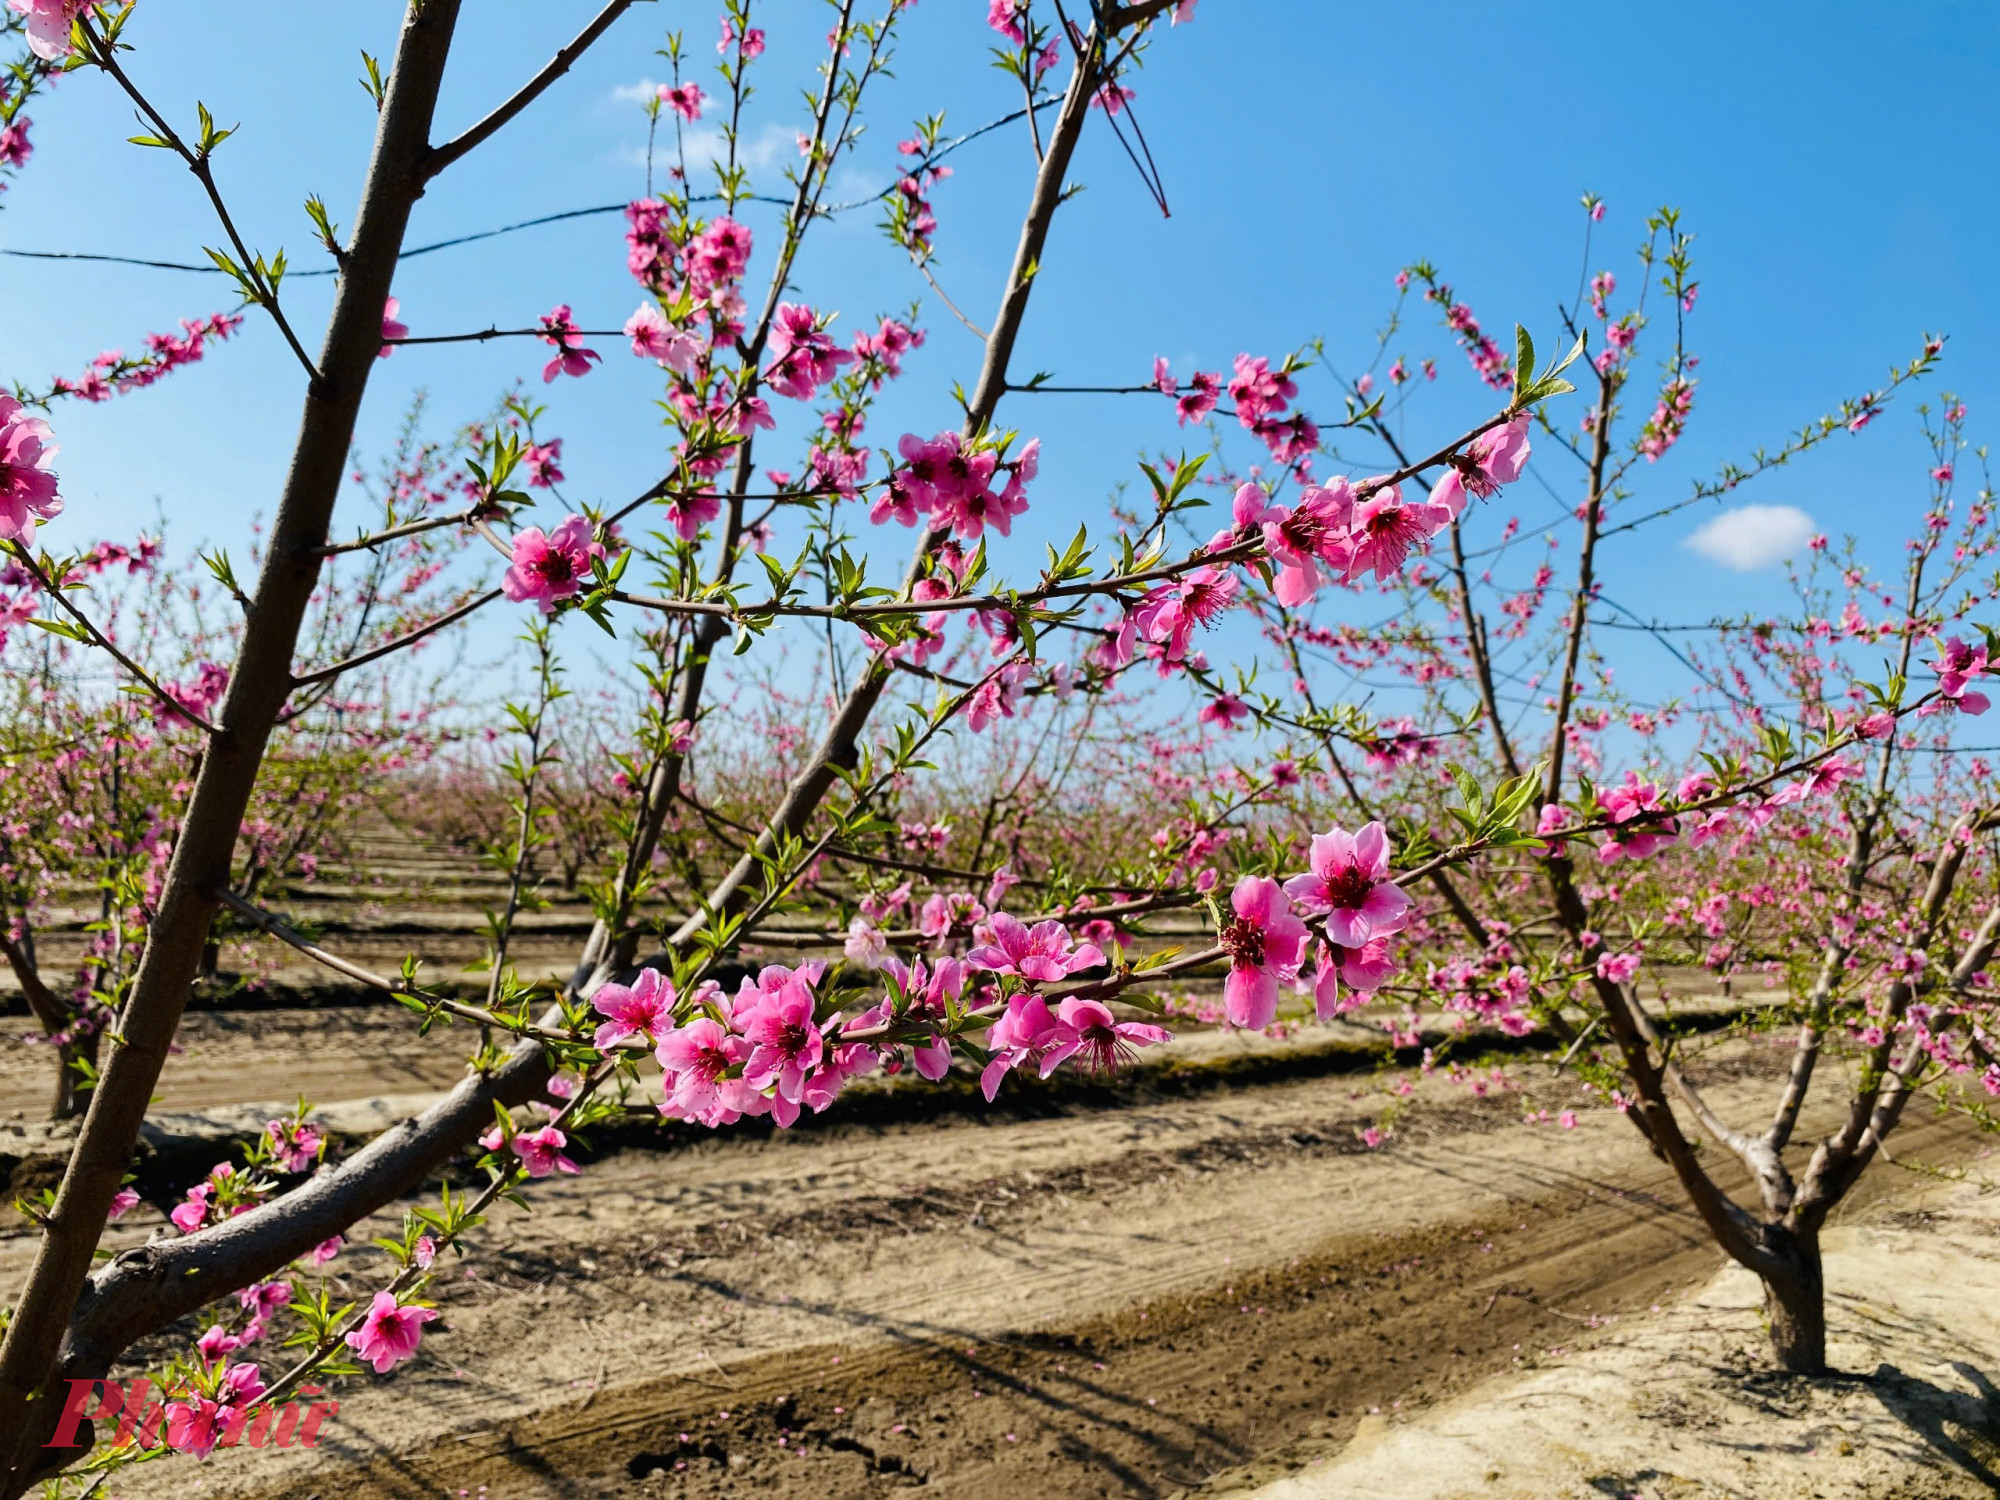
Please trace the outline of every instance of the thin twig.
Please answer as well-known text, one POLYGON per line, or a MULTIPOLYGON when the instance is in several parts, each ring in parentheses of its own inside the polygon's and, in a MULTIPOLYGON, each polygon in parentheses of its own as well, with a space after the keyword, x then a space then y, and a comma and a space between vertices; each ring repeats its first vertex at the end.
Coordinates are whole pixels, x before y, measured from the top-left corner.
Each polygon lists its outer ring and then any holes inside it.
POLYGON ((147 672, 123 652, 54 585, 27 549, 17 541, 10 541, 9 546, 15 557, 62 609, 90 636, 92 641, 121 664, 176 717, 188 721, 211 735, 221 733, 219 727, 177 700, 147 672))

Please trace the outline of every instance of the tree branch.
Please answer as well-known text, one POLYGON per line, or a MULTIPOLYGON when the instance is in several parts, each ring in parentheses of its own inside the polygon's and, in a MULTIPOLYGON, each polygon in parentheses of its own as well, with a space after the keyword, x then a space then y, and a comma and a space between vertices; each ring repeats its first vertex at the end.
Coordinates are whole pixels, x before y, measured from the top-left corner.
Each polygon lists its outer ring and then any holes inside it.
POLYGON ((556 53, 549 63, 515 94, 466 131, 443 146, 428 149, 414 168, 418 188, 479 146, 525 110, 541 94, 568 71, 575 62, 630 6, 634 0, 612 0, 578 36, 556 53))

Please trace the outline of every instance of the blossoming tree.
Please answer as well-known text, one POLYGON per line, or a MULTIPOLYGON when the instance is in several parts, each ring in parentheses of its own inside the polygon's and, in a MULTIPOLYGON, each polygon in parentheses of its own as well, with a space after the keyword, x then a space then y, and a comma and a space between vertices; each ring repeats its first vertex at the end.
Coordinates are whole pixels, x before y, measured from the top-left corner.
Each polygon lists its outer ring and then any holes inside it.
MULTIPOLYGON (((636 308, 619 331, 586 328, 569 306, 476 333, 428 333, 391 289, 412 206, 427 184, 506 129, 631 7, 613 0, 521 89, 441 142, 434 106, 461 17, 458 0, 413 0, 377 95, 374 152, 349 234, 313 199, 309 216, 339 275, 317 354, 290 321, 279 260, 243 243, 212 168, 224 137, 204 107, 190 136, 141 79, 143 8, 10 0, 34 63, 122 93, 205 192, 227 244, 214 257, 299 364, 301 425, 254 584, 217 572, 240 612, 213 672, 169 684, 103 628, 54 465, 58 406, 137 378, 124 364, 0 405, 0 535, 29 611, 114 667, 194 747, 149 839, 102 1063, 61 1188, 30 1209, 42 1239, 0 1347, 0 1443, 13 1495, 60 1468, 79 1482, 131 1456, 146 1423, 89 1453, 89 1386, 138 1339, 200 1313, 200 1340, 165 1372, 157 1437, 200 1457, 317 1374, 393 1367, 419 1347, 433 1262, 525 1180, 576 1172, 571 1136, 636 1104, 714 1128, 759 1115, 787 1127, 872 1070, 975 1070, 989 1098, 1019 1073, 1114 1068, 1167 1038, 1157 991, 1192 974, 1219 974, 1227 1023, 1267 1028, 1297 991, 1319 1017, 1402 1004, 1388 1038, 1420 1044, 1419 1003, 1479 1036, 1540 1034, 1669 1161, 1720 1246, 1765 1279, 1778 1359, 1808 1372, 1825 1362, 1817 1232, 1920 1088, 1998 1087, 1981 979, 2000 921, 1985 897, 1991 776, 1931 777, 1912 768, 1983 702, 1986 647, 1945 628, 1983 603, 1991 502, 1951 510, 1963 412, 1949 405, 1904 593, 1886 605, 1862 561, 1815 555, 1796 624, 1725 622, 1682 659, 1689 689, 1666 705, 1627 704, 1597 647, 1612 539, 1861 428, 1939 356, 1935 341, 1884 386, 1685 498, 1633 513, 1645 467, 1680 441, 1696 399, 1690 242, 1671 213, 1650 222, 1642 298, 1620 313, 1610 272, 1567 312, 1566 359, 1543 360, 1525 330, 1504 350, 1429 265, 1411 266, 1399 288, 1438 308, 1491 397, 1471 429, 1404 437, 1437 366, 1399 353, 1404 303, 1363 372, 1308 351, 1120 385, 1211 451, 1143 465, 1145 498, 1011 579, 996 558, 1041 480, 1031 403, 1059 392, 1013 368, 1082 135, 1132 124, 1134 62, 1195 0, 1129 0, 1070 17, 1050 0, 991 0, 990 21, 1019 102, 1001 120, 1037 163, 1011 266, 981 328, 982 363, 956 429, 863 443, 874 402, 926 340, 915 320, 876 316, 842 339, 827 301, 795 289, 801 256, 912 6, 829 0, 830 32, 783 195, 754 195, 738 143, 748 77, 766 47, 750 0, 726 0, 715 96, 676 67, 651 120, 725 119, 715 163, 681 161, 624 215, 636 308), (630 642, 638 689, 608 751, 606 839, 582 876, 596 919, 566 984, 536 985, 508 963, 509 901, 483 1001, 364 968, 299 934, 244 874, 245 826, 273 775, 273 739, 342 683, 482 611, 523 623, 536 669, 505 727, 523 749, 500 769, 516 821, 498 832, 521 891, 553 793, 565 632, 596 622, 630 642), (337 1160, 308 1119, 287 1116, 186 1194, 170 1236, 93 1263, 189 994, 222 918, 290 944, 435 1023, 470 1022, 482 1039, 465 1079, 429 1109, 337 1160), (545 383, 603 379, 620 346, 659 380, 672 443, 656 484, 598 508, 560 501, 562 448, 531 409, 479 429, 451 482, 393 486, 372 530, 333 535, 358 412, 381 358, 438 342, 513 337, 546 343, 545 383), (1752 1030, 1794 1020, 1797 1046, 1771 1125, 1752 1135, 1719 1118, 1684 1066, 1689 1034, 1641 994, 1650 963, 1739 974, 1763 962, 1790 969, 1786 999, 1745 1013, 1752 1030), (1114 849, 1038 853, 1028 775, 1091 733, 1098 703, 1169 723, 1205 757, 1154 781, 1175 807, 1114 849), (727 651, 752 662, 785 624, 828 632, 829 711, 760 799, 718 810, 700 776, 704 746, 727 742, 727 651), (332 651, 308 626, 331 564, 353 553, 407 558, 413 538, 500 569, 499 584, 434 598, 332 651), (312 1275, 356 1223, 413 1195, 468 1151, 488 1169, 487 1187, 409 1210, 386 1283, 344 1307, 312 1275), (1500 508, 1538 448, 1578 463, 1574 583, 1558 592, 1551 560, 1511 583, 1521 534, 1500 508), (1050 724, 987 806, 966 864, 945 858, 946 816, 918 790, 952 744, 1007 742, 1050 724), (1799 1171, 1785 1157, 1822 1057, 1855 1060, 1843 1116, 1799 1171), (1332 684, 1359 667, 1400 672, 1411 712, 1391 721, 1340 700, 1332 684), (1174 909, 1202 914, 1214 940, 1177 953, 1136 941, 1143 918, 1174 909), (1684 1121, 1752 1169, 1761 1213, 1727 1196, 1684 1121), (1664 341, 1653 413, 1628 435, 1642 334, 1664 341), (746 968, 745 945, 792 941, 844 958, 746 968), (795 469, 762 468, 785 413, 811 422, 795 469), (1361 592, 1395 602, 1388 624, 1362 630, 1341 609, 1361 592), (274 1321, 293 1333, 282 1369, 250 1357, 274 1321), (1858 651, 1883 640, 1898 662, 1863 686, 1858 651), (1317 420, 1300 405, 1302 378, 1330 392, 1317 420)), ((934 288, 935 193, 960 145, 932 118, 907 139, 882 211, 898 254, 934 288)))

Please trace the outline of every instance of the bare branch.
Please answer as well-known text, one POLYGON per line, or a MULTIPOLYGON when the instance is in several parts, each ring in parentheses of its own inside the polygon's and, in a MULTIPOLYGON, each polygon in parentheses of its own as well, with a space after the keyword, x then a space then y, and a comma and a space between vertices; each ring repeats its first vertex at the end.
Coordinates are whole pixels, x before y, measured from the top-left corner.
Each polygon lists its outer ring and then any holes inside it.
POLYGON ((499 131, 568 71, 577 59, 630 7, 634 0, 610 0, 603 10, 530 81, 488 115, 453 140, 429 150, 415 167, 419 188, 499 131))

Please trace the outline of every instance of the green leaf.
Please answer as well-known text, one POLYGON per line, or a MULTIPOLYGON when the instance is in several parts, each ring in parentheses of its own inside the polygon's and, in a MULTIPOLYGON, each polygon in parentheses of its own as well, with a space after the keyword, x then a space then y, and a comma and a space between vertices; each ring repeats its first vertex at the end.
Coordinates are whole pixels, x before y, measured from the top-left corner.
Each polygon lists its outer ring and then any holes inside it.
POLYGON ((1535 351, 1531 336, 1523 325, 1517 323, 1516 338, 1515 381, 1517 391, 1531 389, 1534 383, 1534 371, 1535 351))

